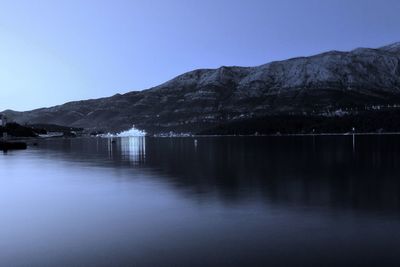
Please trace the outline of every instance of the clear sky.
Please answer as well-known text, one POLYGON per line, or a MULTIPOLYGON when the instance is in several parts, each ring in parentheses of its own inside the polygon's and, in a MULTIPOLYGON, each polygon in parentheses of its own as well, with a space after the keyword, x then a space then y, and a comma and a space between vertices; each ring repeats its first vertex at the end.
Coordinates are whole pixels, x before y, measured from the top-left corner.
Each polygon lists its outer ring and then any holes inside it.
POLYGON ((297 56, 313 54, 328 50, 348 50, 358 47, 377 47, 400 40, 400 0, 394 0, 104 0, 0 0, 0 110, 8 109, 25 110, 59 104, 69 101, 100 97, 153 87, 182 73, 198 68, 213 68, 225 65, 253 66, 297 56))

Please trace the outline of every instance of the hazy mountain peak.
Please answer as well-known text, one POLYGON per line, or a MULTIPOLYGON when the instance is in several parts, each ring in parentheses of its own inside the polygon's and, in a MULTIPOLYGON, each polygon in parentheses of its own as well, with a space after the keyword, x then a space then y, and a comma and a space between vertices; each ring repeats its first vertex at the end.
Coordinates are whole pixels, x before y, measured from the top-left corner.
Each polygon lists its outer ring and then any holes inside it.
POLYGON ((395 42, 395 43, 385 46, 384 46, 379 49, 391 52, 394 52, 399 53, 400 51, 400 42, 395 42))

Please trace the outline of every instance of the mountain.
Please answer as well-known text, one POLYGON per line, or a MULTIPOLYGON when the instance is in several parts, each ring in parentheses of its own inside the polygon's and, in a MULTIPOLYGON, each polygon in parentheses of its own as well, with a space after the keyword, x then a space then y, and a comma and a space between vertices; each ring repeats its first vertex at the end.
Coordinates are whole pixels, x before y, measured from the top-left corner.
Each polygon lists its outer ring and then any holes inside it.
POLYGON ((186 73, 156 87, 147 90, 131 92, 123 95, 118 94, 107 98, 66 103, 63 105, 24 112, 7 111, 3 112, 17 123, 32 124, 44 123, 115 132, 129 129, 133 124, 138 128, 152 133, 169 132, 202 132, 224 124, 275 116, 318 116, 323 117, 353 115, 375 109, 388 108, 397 109, 397 104, 400 108, 400 42, 376 49, 359 48, 349 52, 332 51, 309 57, 301 57, 267 64, 255 67, 222 67, 218 69, 201 69, 186 73))

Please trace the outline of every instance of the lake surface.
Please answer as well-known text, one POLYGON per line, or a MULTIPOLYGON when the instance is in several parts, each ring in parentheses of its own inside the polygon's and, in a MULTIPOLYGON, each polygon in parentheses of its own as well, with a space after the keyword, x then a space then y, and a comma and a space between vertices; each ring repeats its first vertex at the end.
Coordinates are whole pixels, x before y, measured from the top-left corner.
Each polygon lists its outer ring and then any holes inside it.
POLYGON ((197 138, 197 143, 191 138, 127 138, 111 140, 98 138, 45 140, 26 151, 15 151, 0 155, 0 266, 208 266, 347 265, 400 265, 400 136, 357 136, 354 141, 352 136, 305 137, 241 137, 197 138))

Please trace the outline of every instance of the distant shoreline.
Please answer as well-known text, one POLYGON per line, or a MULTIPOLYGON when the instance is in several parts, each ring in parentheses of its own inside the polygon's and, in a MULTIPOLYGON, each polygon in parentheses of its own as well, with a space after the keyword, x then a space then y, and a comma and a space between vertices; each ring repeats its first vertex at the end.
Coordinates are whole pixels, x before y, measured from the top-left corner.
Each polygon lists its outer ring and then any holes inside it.
POLYGON ((321 136, 353 136, 353 135, 357 136, 361 136, 382 135, 400 135, 400 132, 389 132, 387 133, 328 133, 308 134, 277 134, 257 135, 199 135, 189 136, 192 137, 289 137, 302 136, 306 137, 321 136))
MULTIPOLYGON (((400 135, 400 132, 388 132, 386 133, 329 133, 307 134, 280 134, 258 135, 185 135, 163 136, 154 136, 150 135, 146 136, 133 136, 131 137, 158 138, 202 138, 237 137, 255 137, 253 138, 262 137, 311 137, 334 136, 381 136, 400 135)), ((107 138, 111 139, 126 138, 131 138, 129 137, 116 137, 118 136, 110 137, 104 137, 82 136, 77 137, 50 137, 46 138, 38 137, 9 137, 6 141, 22 141, 27 143, 42 140, 48 140, 69 139, 74 140, 72 139, 89 138, 107 138)))
POLYGON ((329 133, 307 134, 275 134, 253 135, 192 135, 188 136, 184 135, 166 136, 147 136, 145 137, 160 138, 197 138, 218 137, 303 137, 324 136, 369 136, 390 135, 400 135, 400 132, 375 133, 371 132, 373 133, 329 133))

